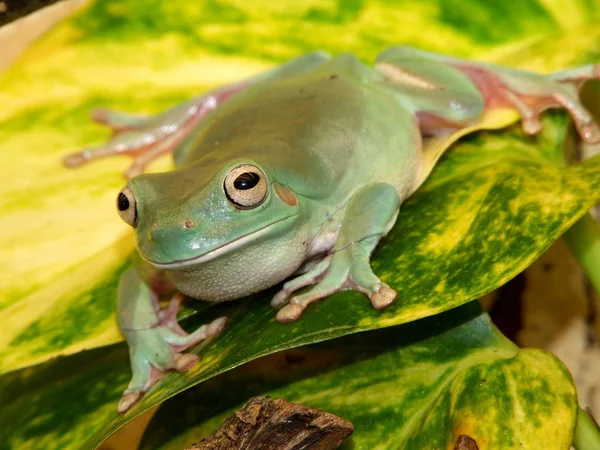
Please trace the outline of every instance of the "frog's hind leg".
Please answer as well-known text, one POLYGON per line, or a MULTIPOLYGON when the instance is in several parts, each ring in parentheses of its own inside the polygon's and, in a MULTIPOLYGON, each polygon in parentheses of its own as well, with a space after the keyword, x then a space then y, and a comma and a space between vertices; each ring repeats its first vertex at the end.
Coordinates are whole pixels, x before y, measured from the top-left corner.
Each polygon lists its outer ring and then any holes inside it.
POLYGON ((383 82, 390 88, 400 94, 400 100, 407 102, 409 107, 414 110, 419 122, 419 128, 424 135, 442 135, 449 134, 461 128, 469 125, 480 117, 484 110, 485 104, 483 96, 468 76, 445 63, 428 57, 424 53, 410 47, 393 47, 378 55, 375 62, 375 69, 383 75, 383 82))
MULTIPOLYGON (((485 109, 498 108, 513 108, 521 114, 523 130, 529 134, 535 134, 541 130, 540 114, 548 108, 564 108, 569 112, 582 139, 590 143, 600 142, 600 129, 593 121, 591 116, 578 99, 578 89, 584 81, 591 79, 600 79, 600 65, 589 65, 561 71, 548 75, 537 74, 525 71, 438 55, 407 47, 393 47, 380 54, 375 65, 383 74, 408 72, 417 78, 427 80, 427 76, 433 77, 435 82, 429 87, 433 95, 437 90, 445 100, 443 91, 453 92, 458 90, 464 96, 463 90, 475 88, 483 100, 485 109), (465 76, 473 86, 468 89, 464 82, 465 76), (445 76, 449 77, 447 82, 443 81, 445 76)), ((461 102, 451 106, 463 109, 461 102)))
POLYGON ((256 83, 270 79, 281 78, 301 73, 319 65, 329 59, 328 54, 321 52, 314 52, 294 59, 276 68, 239 82, 221 87, 169 109, 155 116, 131 115, 107 109, 98 109, 92 114, 92 119, 107 126, 113 131, 113 135, 105 145, 87 149, 67 155, 63 162, 69 167, 76 167, 96 159, 119 155, 128 155, 133 157, 133 163, 124 174, 129 178, 139 175, 149 163, 164 154, 179 151, 175 163, 180 163, 187 151, 186 146, 181 144, 212 110, 216 109, 226 101, 256 83))

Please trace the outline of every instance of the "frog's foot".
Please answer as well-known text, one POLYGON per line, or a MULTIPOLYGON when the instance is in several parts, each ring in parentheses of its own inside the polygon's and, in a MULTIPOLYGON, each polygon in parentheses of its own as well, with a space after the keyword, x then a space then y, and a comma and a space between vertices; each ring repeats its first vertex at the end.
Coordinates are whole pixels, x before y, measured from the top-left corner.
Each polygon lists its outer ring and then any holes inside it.
POLYGON ((393 186, 382 183, 375 183, 361 187, 351 198, 344 211, 344 216, 333 252, 326 257, 305 274, 285 284, 280 292, 273 299, 272 306, 282 305, 291 292, 306 285, 315 284, 313 288, 306 293, 292 297, 288 304, 278 311, 277 320, 281 322, 290 322, 298 319, 309 304, 340 291, 350 289, 367 294, 374 308, 383 309, 390 305, 396 297, 395 291, 385 284, 372 272, 369 261, 371 255, 381 237, 386 235, 393 225, 398 213, 400 201, 398 194, 393 186))
MULTIPOLYGON (((165 372, 160 370, 153 366, 150 366, 150 376, 145 384, 143 389, 130 388, 128 387, 124 392, 117 406, 117 412, 122 413, 129 409, 142 397, 144 393, 152 387, 157 381, 161 379, 165 372)), ((179 372, 184 372, 190 369, 201 359, 195 354, 174 353, 174 369, 179 372)))
POLYGON ((273 298, 270 305, 274 308, 278 308, 282 306, 287 302, 290 295, 295 291, 303 287, 315 284, 324 276, 330 264, 332 256, 330 255, 325 257, 307 272, 285 283, 282 288, 273 298))
POLYGON ((541 129, 540 114, 550 108, 565 108, 571 116, 581 138, 588 143, 595 143, 600 142, 600 128, 594 122, 592 117, 579 100, 578 89, 583 82, 590 79, 600 79, 600 65, 589 65, 559 72, 546 76, 504 68, 495 68, 491 66, 482 66, 462 62, 455 65, 471 78, 482 93, 488 107, 512 107, 521 113, 523 130, 528 134, 538 133, 541 129))
POLYGON ((282 290, 273 298, 272 306, 278 306, 282 304, 292 291, 311 284, 316 285, 306 293, 292 297, 288 304, 278 311, 277 318, 278 322, 289 322, 297 320, 305 310, 308 305, 342 290, 354 290, 366 294, 375 309, 381 310, 392 304, 396 297, 396 292, 374 275, 369 264, 370 249, 374 247, 378 239, 370 238, 338 251, 324 260, 309 272, 285 284, 282 290))
POLYGON ((177 324, 176 315, 183 296, 178 293, 166 308, 160 308, 156 310, 156 322, 153 326, 140 329, 121 329, 125 335, 129 344, 132 373, 132 378, 119 403, 117 408, 119 412, 123 412, 130 408, 148 390, 162 377, 167 370, 173 369, 182 372, 188 370, 196 364, 200 358, 196 355, 182 352, 201 341, 217 334, 225 327, 226 317, 221 317, 208 324, 202 326, 189 335, 177 324))

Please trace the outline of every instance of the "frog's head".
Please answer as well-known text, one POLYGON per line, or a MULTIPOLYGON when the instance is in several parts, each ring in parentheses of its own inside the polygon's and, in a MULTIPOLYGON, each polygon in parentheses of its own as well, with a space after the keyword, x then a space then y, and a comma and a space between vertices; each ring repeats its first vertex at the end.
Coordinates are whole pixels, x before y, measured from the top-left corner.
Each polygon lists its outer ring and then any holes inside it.
POLYGON ((134 228, 141 257, 156 267, 169 270, 185 270, 235 253, 244 254, 245 264, 253 264, 250 257, 260 258, 272 251, 269 242, 281 242, 294 233, 295 223, 298 219, 300 207, 297 196, 287 187, 273 180, 274 174, 254 161, 238 161, 223 162, 213 161, 199 161, 182 169, 167 173, 141 175, 130 181, 118 195, 117 208, 122 219, 134 228), (254 253, 249 257, 248 248, 254 253))

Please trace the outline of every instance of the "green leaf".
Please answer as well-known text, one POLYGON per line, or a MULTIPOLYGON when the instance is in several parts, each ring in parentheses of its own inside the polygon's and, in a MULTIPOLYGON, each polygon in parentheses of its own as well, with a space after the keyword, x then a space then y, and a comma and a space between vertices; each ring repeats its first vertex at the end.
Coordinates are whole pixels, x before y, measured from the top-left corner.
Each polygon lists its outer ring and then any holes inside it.
POLYGON ((34 367, 11 372, 3 376, 0 386, 0 449, 90 449, 89 445, 83 444, 89 439, 91 434, 104 427, 108 418, 115 416, 115 405, 122 393, 123 387, 127 385, 129 376, 127 350, 123 344, 115 345, 78 353, 69 357, 60 357, 34 367))
MULTIPOLYGON (((310 308, 300 322, 282 325, 276 322, 268 301, 274 290, 256 295, 254 302, 240 302, 218 306, 195 318, 192 327, 209 320, 208 315, 227 314, 230 320, 225 332, 210 343, 193 350, 202 356, 201 363, 185 374, 170 373, 128 413, 118 417, 112 408, 94 416, 103 426, 96 438, 98 443, 136 415, 199 382, 254 358, 288 348, 341 336, 345 334, 404 323, 463 304, 502 284, 521 271, 598 199, 589 194, 599 192, 600 157, 577 166, 560 168, 548 163, 538 150, 547 140, 525 139, 516 128, 501 134, 489 133, 479 134, 464 142, 446 157, 423 188, 405 205, 394 230, 375 254, 374 265, 377 272, 399 292, 399 302, 384 312, 374 311, 362 295, 349 292, 340 293, 310 308)), ((547 133, 551 133, 562 120, 559 116, 545 122, 547 133)), ((126 370, 117 389, 125 388, 126 370)), ((113 393, 115 386, 106 387, 113 393)), ((52 313, 47 320, 55 320, 52 313)), ((116 284, 117 273, 112 277, 116 284)))
MULTIPOLYGON (((49 358, 115 342, 121 339, 110 313, 113 286, 133 245, 130 232, 114 212, 114 196, 124 182, 120 175, 127 163, 123 158, 99 162, 77 170, 66 170, 59 164, 63 154, 104 141, 109 132, 91 123, 87 116, 95 106, 107 106, 135 112, 155 112, 216 85, 242 78, 308 49, 322 48, 333 52, 352 51, 369 62, 384 46, 401 43, 441 52, 496 61, 543 71, 600 59, 596 40, 600 34, 595 19, 600 9, 596 0, 571 2, 523 0, 517 9, 472 0, 453 2, 433 1, 394 5, 385 1, 331 2, 323 0, 272 2, 261 0, 250 3, 233 0, 193 2, 175 1, 138 4, 140 0, 110 0, 94 2, 78 16, 58 27, 38 43, 12 69, 1 75, 0 146, 3 173, 0 194, 0 307, 3 319, 0 329, 0 373, 36 364, 49 358), (57 330, 56 323, 77 314, 78 324, 57 330)), ((170 164, 167 157, 152 168, 164 171, 170 164)))
MULTIPOLYGON (((351 420, 357 428, 353 438, 355 448, 440 448, 454 442, 462 433, 477 440, 480 449, 562 449, 571 442, 577 415, 575 390, 569 373, 556 358, 540 350, 519 350, 499 333, 475 302, 439 315, 377 332, 365 333, 263 358, 200 385, 167 402, 150 424, 143 448, 183 448, 183 444, 199 439, 214 430, 230 410, 238 407, 250 396, 267 394, 327 410, 351 420)), ((0 401, 4 406, 0 411, 0 440, 6 448, 91 448, 103 441, 98 432, 107 416, 115 415, 115 403, 126 382, 127 352, 123 344, 85 352, 43 364, 35 370, 25 369, 5 376, 0 391, 0 401)), ((219 359, 219 355, 208 350, 203 361, 219 359)), ((249 344, 261 339, 260 332, 246 338, 249 344)))
POLYGON ((443 314, 399 327, 330 341, 325 344, 280 353, 258 360, 193 388, 163 404, 148 426, 141 449, 180 449, 212 433, 232 409, 237 409, 252 396, 267 395, 309 405, 338 415, 352 421, 356 430, 347 448, 384 449, 452 449, 461 434, 476 440, 480 449, 562 449, 570 446, 577 415, 575 390, 569 373, 556 358, 540 350, 520 350, 498 333, 477 305, 471 304, 443 314))
MULTIPOLYGON (((132 237, 114 213, 114 196, 123 182, 124 160, 102 161, 73 172, 62 168, 59 157, 72 150, 102 142, 108 132, 90 123, 86 115, 97 105, 132 111, 156 111, 220 83, 247 76, 306 49, 322 48, 332 51, 352 51, 369 61, 386 45, 404 43, 453 54, 484 58, 544 71, 599 60, 598 2, 523 1, 517 10, 473 1, 445 3, 439 0, 393 5, 383 1, 346 2, 184 1, 141 3, 137 0, 95 2, 81 16, 55 29, 0 79, 0 150, 4 182, 0 186, 0 371, 8 372, 0 381, 2 405, 19 404, 19 409, 4 408, 0 427, 13 447, 46 448, 56 441, 64 448, 78 448, 85 437, 96 443, 147 408, 207 378, 262 355, 358 331, 401 324, 463 304, 495 288, 520 272, 599 198, 600 158, 567 169, 559 165, 565 128, 564 115, 549 116, 542 138, 525 137, 518 128, 468 137, 440 162, 429 181, 403 208, 394 231, 376 251, 374 269, 400 293, 397 305, 383 313, 373 311, 362 295, 342 292, 311 308, 298 324, 278 325, 267 303, 273 291, 262 293, 250 301, 221 306, 233 317, 224 334, 194 351, 202 354, 202 362, 187 374, 169 374, 132 412, 118 418, 113 408, 128 379, 126 355, 122 345, 39 364, 59 356, 120 341, 113 317, 114 293, 119 274, 131 263, 132 237)), ((196 317, 189 326, 196 326, 216 310, 196 317)), ((170 165, 166 158, 152 169, 163 170, 170 165)))
MULTIPOLYGON (((3 325, 0 330, 0 373, 35 364, 55 356, 74 353, 84 348, 110 344, 121 339, 110 313, 115 275, 122 272, 127 253, 133 249, 129 231, 114 213, 114 196, 123 183, 121 173, 127 163, 121 159, 99 162, 78 170, 66 170, 60 166, 61 156, 78 148, 97 144, 107 137, 107 131, 91 123, 87 116, 94 106, 106 106, 133 111, 157 111, 215 85, 244 77, 303 51, 318 48, 336 51, 352 51, 369 61, 385 46, 401 42, 443 52, 498 60, 543 71, 600 59, 594 40, 599 34, 594 18, 600 10, 593 2, 544 2, 543 6, 532 0, 523 1, 518 11, 497 5, 484 6, 474 0, 451 5, 437 0, 395 7, 383 1, 277 3, 258 1, 249 5, 240 1, 158 2, 140 7, 137 0, 96 2, 76 18, 60 26, 38 43, 15 67, 1 76, 0 153, 3 157, 3 182, 0 188, 0 278, 3 325), (78 324, 57 330, 55 324, 77 314, 78 324), (462 7, 474 14, 456 14, 462 7), (279 45, 264 46, 264 38, 279 45), (577 33, 566 32, 577 25, 577 33)), ((152 169, 163 170, 170 166, 165 158, 152 169)))

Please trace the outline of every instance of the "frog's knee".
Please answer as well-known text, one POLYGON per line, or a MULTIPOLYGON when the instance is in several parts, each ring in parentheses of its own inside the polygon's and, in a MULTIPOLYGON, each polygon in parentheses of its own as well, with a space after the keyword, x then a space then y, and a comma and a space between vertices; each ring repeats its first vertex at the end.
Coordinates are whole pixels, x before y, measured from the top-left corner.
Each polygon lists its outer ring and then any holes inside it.
POLYGON ((458 124, 462 124, 470 122, 482 115, 485 107, 484 98, 477 94, 470 94, 462 96, 457 96, 449 101, 449 105, 448 114, 446 118, 451 121, 458 124))

